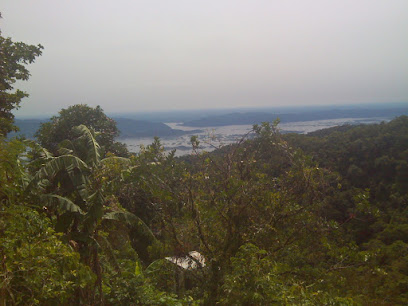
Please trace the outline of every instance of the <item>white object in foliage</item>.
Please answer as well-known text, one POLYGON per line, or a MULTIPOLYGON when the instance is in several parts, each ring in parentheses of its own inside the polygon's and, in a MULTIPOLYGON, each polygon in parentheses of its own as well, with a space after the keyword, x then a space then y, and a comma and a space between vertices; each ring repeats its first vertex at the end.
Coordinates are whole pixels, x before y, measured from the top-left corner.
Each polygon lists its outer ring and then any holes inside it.
POLYGON ((190 251, 189 254, 183 257, 179 257, 175 256, 171 257, 166 257, 165 259, 175 264, 184 269, 195 269, 199 267, 204 267, 205 265, 205 259, 203 255, 196 251, 190 251))

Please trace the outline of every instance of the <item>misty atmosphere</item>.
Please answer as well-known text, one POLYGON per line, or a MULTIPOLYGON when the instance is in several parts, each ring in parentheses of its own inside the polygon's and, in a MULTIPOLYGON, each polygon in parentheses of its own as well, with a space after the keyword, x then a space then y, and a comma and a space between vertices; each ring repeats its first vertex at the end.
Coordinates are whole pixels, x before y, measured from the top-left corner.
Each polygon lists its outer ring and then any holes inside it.
POLYGON ((408 4, 407 0, 279 1, 253 0, 186 1, 140 0, 97 1, 3 0, 0 6, 0 306, 15 305, 408 305, 408 4))

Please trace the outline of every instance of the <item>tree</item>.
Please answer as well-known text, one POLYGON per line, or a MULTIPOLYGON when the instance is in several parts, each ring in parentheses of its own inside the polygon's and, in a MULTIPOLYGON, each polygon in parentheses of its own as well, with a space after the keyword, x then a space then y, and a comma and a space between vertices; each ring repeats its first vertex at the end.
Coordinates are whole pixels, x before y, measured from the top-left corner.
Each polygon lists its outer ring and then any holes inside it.
POLYGON ((11 110, 19 108, 21 100, 29 95, 27 93, 18 89, 13 92, 13 84, 18 80, 28 80, 30 74, 26 66, 26 65, 34 62, 36 58, 42 54, 43 45, 30 45, 20 42, 14 42, 9 38, 4 38, 2 35, 0 30, 0 135, 5 136, 12 131, 16 131, 17 127, 13 125, 14 117, 11 110))
POLYGON ((0 275, 0 305, 6 305, 6 300, 12 305, 18 304, 31 305, 37 304, 48 305, 60 305, 66 303, 72 296, 77 288, 91 285, 96 280, 90 268, 81 263, 79 259, 79 254, 61 241, 61 234, 55 232, 51 227, 51 221, 43 214, 22 203, 15 205, 7 205, 0 210, 0 260, 1 264, 0 275))
MULTIPOLYGON (((162 251, 172 256, 184 257, 191 251, 199 251, 206 259, 206 266, 194 271, 189 271, 197 287, 191 290, 192 284, 185 285, 191 295, 209 305, 220 303, 231 305, 237 304, 245 292, 252 292, 245 304, 271 304, 276 290, 289 292, 296 284, 305 283, 297 298, 305 302, 300 293, 304 287, 314 284, 311 274, 316 272, 321 260, 323 246, 321 240, 332 229, 320 216, 326 185, 325 172, 300 153, 290 148, 278 132, 276 126, 265 124, 255 128, 258 138, 248 141, 244 138, 238 143, 225 149, 222 154, 200 153, 198 140, 193 136, 192 143, 197 157, 189 164, 179 163, 173 155, 163 156, 158 140, 136 157, 137 167, 132 167, 130 180, 132 194, 140 194, 139 190, 148 190, 146 200, 154 210, 156 221, 149 224, 156 235, 163 243, 162 251), (274 281, 266 271, 255 274, 256 262, 253 267, 253 286, 246 291, 231 286, 242 282, 242 278, 250 281, 244 272, 251 268, 249 260, 244 254, 245 263, 234 266, 234 259, 247 244, 254 244, 265 256, 261 267, 275 267, 280 270, 274 281), (267 283, 267 296, 260 300, 255 296, 265 294, 263 290, 256 292, 251 289, 263 286, 263 282, 267 283), (275 280, 281 282, 281 288, 274 289, 275 280), (226 298, 230 289, 234 289, 233 296, 226 298), (136 184, 137 177, 142 179, 136 184)), ((255 251, 254 260, 260 256, 255 251)), ((176 293, 182 295, 182 288, 176 293)))
POLYGON ((36 133, 36 137, 41 145, 46 148, 54 154, 58 154, 58 146, 62 141, 75 139, 76 137, 73 127, 78 126, 82 124, 95 131, 95 138, 105 152, 105 153, 109 152, 114 153, 120 156, 126 156, 128 153, 124 144, 119 143, 114 140, 119 134, 119 131, 114 120, 108 117, 100 106, 93 108, 84 104, 76 104, 60 111, 58 116, 53 116, 49 122, 43 123, 36 133))
POLYGON ((0 305, 13 304, 23 304, 27 305, 42 304, 46 305, 61 304, 69 299, 77 288, 92 284, 94 280, 93 274, 88 267, 80 263, 79 254, 75 252, 67 245, 60 242, 61 235, 53 230, 51 220, 43 213, 41 201, 37 198, 29 198, 24 192, 24 185, 28 178, 27 167, 28 162, 25 155, 28 149, 25 143, 16 139, 8 141, 0 139, 0 305))
MULTIPOLYGON (((118 201, 104 190, 120 181, 120 172, 126 168, 130 162, 127 158, 112 156, 102 159, 100 153, 101 149, 94 137, 94 133, 85 126, 81 125, 73 128, 72 134, 74 139, 62 141, 59 147, 59 156, 55 157, 40 148, 42 154, 36 153, 37 160, 31 161, 36 165, 40 165, 39 169, 35 169, 35 174, 27 184, 26 193, 31 194, 35 198, 39 198, 49 214, 55 217, 55 230, 64 234, 63 239, 72 243, 81 255, 81 262, 88 266, 96 276, 95 286, 89 286, 77 293, 77 299, 93 305, 97 301, 102 302, 104 295, 102 291, 103 273, 100 250, 105 246, 111 250, 110 243, 102 233, 105 229, 108 233, 117 224, 127 225, 132 230, 154 237, 149 228, 136 216, 122 209, 118 201), (119 173, 116 177, 107 178, 108 174, 114 172, 114 168, 119 173)), ((114 264, 115 268, 119 270, 118 264, 114 264)), ((114 258, 113 252, 108 257, 114 258)))

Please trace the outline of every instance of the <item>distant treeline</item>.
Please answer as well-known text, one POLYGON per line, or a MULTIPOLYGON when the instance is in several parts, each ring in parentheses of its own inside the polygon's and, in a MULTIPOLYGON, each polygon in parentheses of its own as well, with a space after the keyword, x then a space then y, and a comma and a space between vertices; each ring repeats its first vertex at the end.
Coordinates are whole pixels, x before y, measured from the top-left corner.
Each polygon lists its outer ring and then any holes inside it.
MULTIPOLYGON (((148 137, 152 137, 156 136, 160 137, 177 136, 186 134, 186 132, 178 129, 173 129, 164 123, 147 121, 137 120, 125 118, 114 118, 115 121, 120 132, 118 139, 129 138, 148 137)), ((34 139, 35 133, 40 127, 41 123, 46 122, 48 120, 40 119, 15 119, 15 125, 19 127, 20 131, 11 133, 8 135, 11 137, 18 135, 22 135, 29 139, 34 139)), ((196 130, 192 132, 200 132, 200 130, 196 130)), ((191 134, 191 131, 187 132, 191 134)))
POLYGON ((376 109, 367 108, 365 109, 337 109, 320 111, 293 113, 276 114, 264 112, 240 112, 222 115, 210 116, 197 120, 185 121, 182 125, 195 127, 218 126, 235 125, 258 124, 262 122, 272 122, 278 117, 282 123, 319 120, 345 118, 372 118, 376 117, 383 118, 391 118, 402 115, 408 114, 408 105, 407 107, 376 109))

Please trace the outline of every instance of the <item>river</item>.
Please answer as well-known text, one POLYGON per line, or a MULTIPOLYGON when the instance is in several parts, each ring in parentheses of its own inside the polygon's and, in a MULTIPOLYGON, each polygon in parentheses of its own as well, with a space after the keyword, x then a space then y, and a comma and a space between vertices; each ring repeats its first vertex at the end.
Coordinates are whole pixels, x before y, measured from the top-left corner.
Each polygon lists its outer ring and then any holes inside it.
MULTIPOLYGON (((211 127, 200 128, 203 132, 174 137, 164 137, 160 139, 167 152, 176 148, 176 156, 180 156, 192 153, 190 141, 191 136, 196 135, 200 142, 200 149, 207 151, 211 151, 215 149, 238 141, 246 134, 251 131, 253 125, 229 125, 231 126, 211 127)), ((389 118, 379 118, 347 118, 320 120, 299 122, 283 123, 279 124, 279 129, 283 132, 293 132, 305 134, 318 130, 346 124, 362 124, 379 123, 382 121, 389 121, 389 118)), ((147 146, 153 142, 153 137, 148 137, 144 138, 127 138, 119 140, 126 144, 128 148, 132 152, 140 152, 140 145, 147 146)), ((180 126, 179 123, 165 123, 172 128, 187 131, 197 130, 197 127, 180 126)))

